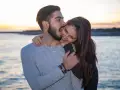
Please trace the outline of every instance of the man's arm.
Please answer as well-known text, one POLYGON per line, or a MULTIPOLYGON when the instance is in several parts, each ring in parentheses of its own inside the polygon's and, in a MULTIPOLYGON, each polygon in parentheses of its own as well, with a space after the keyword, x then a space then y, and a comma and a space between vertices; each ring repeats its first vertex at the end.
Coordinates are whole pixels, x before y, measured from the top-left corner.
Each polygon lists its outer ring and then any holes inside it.
POLYGON ((39 85, 36 78, 38 74, 38 72, 34 64, 34 61, 30 59, 32 59, 32 52, 30 51, 33 51, 34 53, 34 51, 30 49, 31 45, 32 44, 30 44, 26 46, 21 49, 21 58, 23 70, 24 75, 28 83, 32 90, 39 90, 39 86, 38 88, 39 85))
POLYGON ((37 77, 39 84, 40 90, 48 88, 63 78, 64 76, 63 72, 61 71, 59 67, 54 68, 56 69, 52 69, 54 70, 49 73, 43 76, 38 76, 38 79, 37 77))

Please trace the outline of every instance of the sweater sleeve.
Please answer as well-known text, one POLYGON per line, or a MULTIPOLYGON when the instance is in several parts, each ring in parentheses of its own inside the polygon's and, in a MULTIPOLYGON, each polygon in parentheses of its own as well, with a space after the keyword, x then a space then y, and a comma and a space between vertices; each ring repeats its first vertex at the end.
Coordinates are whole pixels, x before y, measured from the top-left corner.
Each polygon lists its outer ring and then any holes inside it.
POLYGON ((63 78, 64 76, 63 72, 61 71, 59 67, 55 67, 57 68, 54 68, 54 70, 47 74, 42 76, 38 76, 38 79, 37 79, 39 83, 40 90, 46 89, 47 88, 51 86, 63 78))
POLYGON ((71 69, 74 75, 79 79, 81 78, 80 75, 80 71, 81 73, 80 68, 80 63, 77 64, 71 69))

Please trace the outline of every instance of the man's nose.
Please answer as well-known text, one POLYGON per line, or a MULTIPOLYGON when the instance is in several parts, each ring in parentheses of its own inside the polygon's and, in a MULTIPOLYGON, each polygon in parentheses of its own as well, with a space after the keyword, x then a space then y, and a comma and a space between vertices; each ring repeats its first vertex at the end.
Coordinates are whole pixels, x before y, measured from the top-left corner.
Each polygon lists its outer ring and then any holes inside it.
POLYGON ((61 22, 61 26, 65 25, 65 23, 63 19, 61 22))

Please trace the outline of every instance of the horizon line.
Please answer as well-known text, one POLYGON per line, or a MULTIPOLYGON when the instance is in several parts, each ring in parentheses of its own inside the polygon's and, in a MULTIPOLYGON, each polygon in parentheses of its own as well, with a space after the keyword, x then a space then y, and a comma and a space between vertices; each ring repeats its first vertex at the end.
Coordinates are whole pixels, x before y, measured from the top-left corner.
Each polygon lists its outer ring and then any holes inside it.
MULTIPOLYGON (((3 30, 11 30, 12 29, 17 30, 21 30, 25 29, 29 30, 33 29, 34 30, 39 30, 37 29, 41 30, 40 29, 39 25, 20 25, 6 24, 0 24, 0 31, 3 30)), ((101 23, 103 22, 99 23, 91 23, 92 28, 120 28, 120 22, 113 22, 107 23, 109 22, 105 23, 101 23)))

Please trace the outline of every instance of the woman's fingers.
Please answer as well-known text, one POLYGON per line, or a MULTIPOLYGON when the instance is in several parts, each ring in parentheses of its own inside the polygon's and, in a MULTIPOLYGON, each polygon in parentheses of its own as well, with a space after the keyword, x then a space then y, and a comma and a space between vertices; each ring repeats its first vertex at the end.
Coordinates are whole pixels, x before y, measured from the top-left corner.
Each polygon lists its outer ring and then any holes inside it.
POLYGON ((72 56, 76 55, 75 54, 75 52, 73 52, 69 55, 72 56))
POLYGON ((66 57, 69 55, 70 51, 69 51, 66 53, 65 54, 66 57))
POLYGON ((35 46, 40 46, 41 44, 41 40, 43 36, 37 36, 32 39, 33 44, 37 45, 35 46))
POLYGON ((69 50, 67 53, 66 52, 63 58, 65 60, 68 56, 70 52, 69 50))

